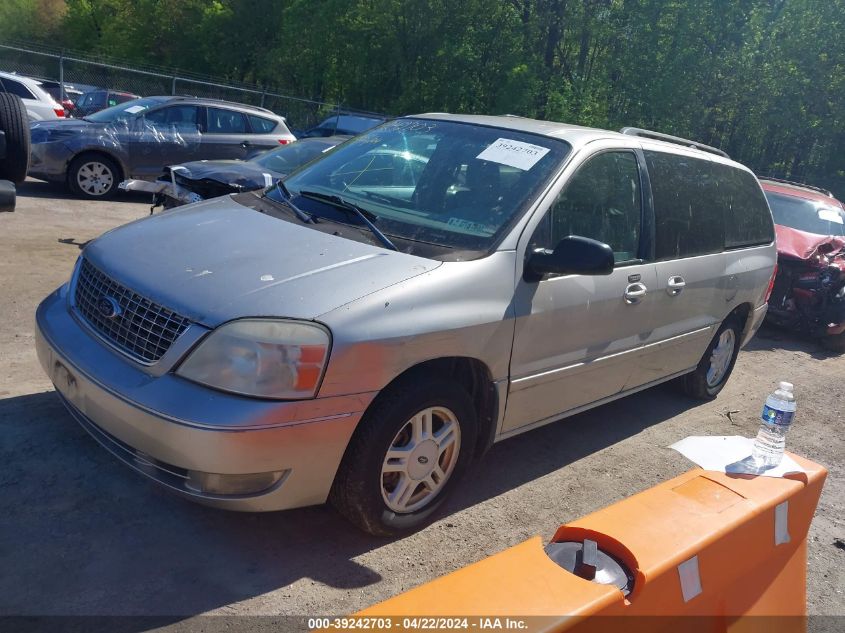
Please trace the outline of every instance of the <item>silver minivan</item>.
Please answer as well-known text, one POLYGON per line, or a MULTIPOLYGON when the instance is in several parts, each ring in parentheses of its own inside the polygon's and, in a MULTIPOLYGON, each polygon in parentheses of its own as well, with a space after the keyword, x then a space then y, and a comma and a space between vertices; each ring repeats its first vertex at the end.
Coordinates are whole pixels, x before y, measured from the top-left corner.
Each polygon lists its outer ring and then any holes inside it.
POLYGON ((349 141, 267 190, 217 198, 140 220, 109 232, 86 246, 69 281, 44 300, 36 312, 39 359, 74 418, 122 462, 186 497, 221 508, 249 511, 278 510, 332 501, 341 513, 372 534, 391 534, 418 527, 434 513, 471 465, 495 442, 671 379, 694 398, 714 398, 729 377, 739 350, 763 321, 776 259, 772 216, 755 175, 714 148, 642 130, 607 131, 520 118, 432 114, 396 119, 349 141))

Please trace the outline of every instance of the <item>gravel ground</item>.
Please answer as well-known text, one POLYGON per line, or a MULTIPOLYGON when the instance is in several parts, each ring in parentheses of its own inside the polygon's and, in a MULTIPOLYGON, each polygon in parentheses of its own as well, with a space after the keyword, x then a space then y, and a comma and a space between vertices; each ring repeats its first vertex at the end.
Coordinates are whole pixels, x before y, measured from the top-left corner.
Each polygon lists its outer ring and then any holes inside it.
POLYGON ((809 537, 808 605, 810 614, 845 615, 845 475, 843 462, 845 358, 829 354, 815 344, 781 332, 763 330, 740 356, 733 376, 719 398, 706 404, 691 402, 664 385, 496 445, 437 522, 415 534, 396 540, 377 540, 358 532, 326 506, 254 516, 203 508, 166 493, 118 463, 85 434, 60 405, 37 362, 32 335, 36 303, 68 278, 82 244, 110 228, 149 214, 145 196, 93 202, 79 201, 44 183, 29 181, 20 187, 17 213, 0 215, 0 432, 0 509, 0 615, 161 615, 183 620, 199 614, 318 615, 350 613, 538 534, 548 540, 558 525, 605 506, 689 469, 690 463, 666 446, 690 434, 753 435, 763 400, 779 379, 794 381, 800 409, 788 441, 790 449, 826 465, 831 470, 809 537))

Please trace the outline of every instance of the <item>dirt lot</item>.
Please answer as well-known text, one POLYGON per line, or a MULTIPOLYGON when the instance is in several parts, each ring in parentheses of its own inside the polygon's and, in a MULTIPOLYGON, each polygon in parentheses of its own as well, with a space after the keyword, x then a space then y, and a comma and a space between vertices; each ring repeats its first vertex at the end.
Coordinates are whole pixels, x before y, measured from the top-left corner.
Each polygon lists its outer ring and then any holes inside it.
POLYGON ((813 344, 778 332, 763 331, 740 356, 733 378, 715 402, 692 403, 665 385, 496 445, 451 504, 447 515, 419 533, 397 540, 378 540, 359 533, 326 506, 257 516, 206 509, 169 495, 121 465, 97 445, 63 410, 36 361, 33 338, 33 316, 38 301, 68 278, 82 244, 111 228, 149 214, 145 197, 121 198, 113 202, 81 202, 43 183, 29 182, 21 187, 17 213, 0 215, 0 358, 0 509, 0 615, 92 614, 105 615, 163 614, 181 619, 200 614, 326 615, 348 613, 470 563, 538 533, 548 540, 557 526, 685 471, 691 464, 666 446, 692 434, 753 435, 763 400, 779 379, 795 382, 800 410, 788 442, 791 449, 826 465, 831 470, 810 535, 808 597, 811 614, 845 614, 845 441, 845 358, 832 356, 813 344))

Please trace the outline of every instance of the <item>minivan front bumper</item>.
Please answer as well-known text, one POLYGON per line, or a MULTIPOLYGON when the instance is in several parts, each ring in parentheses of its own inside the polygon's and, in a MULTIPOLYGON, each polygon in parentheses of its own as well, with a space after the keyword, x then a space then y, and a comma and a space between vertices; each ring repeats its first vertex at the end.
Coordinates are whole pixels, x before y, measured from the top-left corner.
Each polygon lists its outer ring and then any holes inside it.
POLYGON ((104 345, 76 320, 67 303, 67 284, 45 298, 36 312, 36 344, 39 360, 71 414, 101 444, 130 467, 174 491, 205 504, 238 511, 270 511, 324 503, 351 435, 376 392, 294 402, 267 401, 223 393, 183 380, 170 373, 154 376, 104 345), (249 493, 217 494, 197 485, 196 481, 244 481, 243 475, 267 474, 268 487, 249 493))

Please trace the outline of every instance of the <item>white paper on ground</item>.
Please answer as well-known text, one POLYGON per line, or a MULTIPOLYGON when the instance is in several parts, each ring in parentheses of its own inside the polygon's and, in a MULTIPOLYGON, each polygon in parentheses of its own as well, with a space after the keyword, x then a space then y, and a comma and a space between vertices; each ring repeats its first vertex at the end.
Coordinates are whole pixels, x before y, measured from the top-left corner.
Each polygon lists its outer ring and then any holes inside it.
POLYGON ((790 457, 786 454, 778 466, 764 470, 757 468, 751 456, 754 439, 737 436, 691 436, 679 441, 669 447, 677 451, 704 469, 729 473, 750 474, 772 477, 782 477, 787 473, 797 473, 806 472, 790 457))
POLYGON ((499 138, 479 154, 476 158, 509 166, 525 171, 529 170, 550 151, 548 148, 519 141, 503 138, 499 138))

